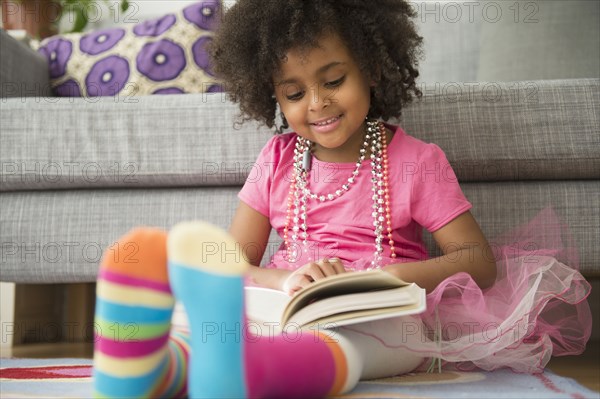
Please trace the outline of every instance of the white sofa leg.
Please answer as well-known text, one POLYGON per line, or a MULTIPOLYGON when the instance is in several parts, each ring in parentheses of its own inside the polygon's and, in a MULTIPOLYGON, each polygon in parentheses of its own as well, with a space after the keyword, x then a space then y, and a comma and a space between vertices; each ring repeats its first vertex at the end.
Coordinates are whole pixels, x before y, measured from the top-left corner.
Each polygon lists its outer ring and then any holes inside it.
POLYGON ((0 282, 0 357, 10 357, 12 353, 12 348, 15 329, 14 319, 15 301, 15 283, 4 282, 0 282))

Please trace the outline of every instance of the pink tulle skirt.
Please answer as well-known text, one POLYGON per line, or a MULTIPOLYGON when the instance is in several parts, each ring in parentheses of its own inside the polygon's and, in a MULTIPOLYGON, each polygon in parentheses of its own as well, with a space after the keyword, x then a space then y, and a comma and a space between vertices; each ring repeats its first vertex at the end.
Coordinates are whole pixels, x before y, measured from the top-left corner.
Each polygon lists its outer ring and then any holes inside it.
POLYGON ((545 209, 527 224, 490 241, 497 263, 498 274, 494 285, 482 291, 467 273, 460 273, 446 279, 427 295, 427 311, 419 316, 385 320, 374 329, 370 324, 349 326, 352 331, 369 335, 376 331, 397 331, 374 337, 390 348, 404 348, 428 358, 439 360, 444 366, 464 370, 477 369, 490 370, 507 367, 519 372, 541 372, 552 356, 581 354, 590 336, 592 320, 587 300, 591 287, 578 270, 578 252, 567 230, 551 209, 545 209))

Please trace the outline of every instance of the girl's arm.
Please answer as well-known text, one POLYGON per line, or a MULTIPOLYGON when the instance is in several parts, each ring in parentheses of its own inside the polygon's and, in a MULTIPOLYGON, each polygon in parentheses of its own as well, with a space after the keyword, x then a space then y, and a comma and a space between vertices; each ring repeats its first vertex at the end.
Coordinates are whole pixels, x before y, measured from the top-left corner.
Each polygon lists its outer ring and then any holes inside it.
POLYGON ((496 277, 496 264, 489 245, 478 224, 469 211, 465 212, 432 234, 436 242, 445 255, 419 262, 402 263, 389 265, 383 268, 405 281, 416 283, 430 293, 444 279, 459 272, 469 273, 482 290, 492 285, 496 277))
POLYGON ((258 267, 262 259, 267 246, 271 228, 270 222, 268 218, 252 208, 245 203, 240 201, 231 223, 229 232, 240 245, 243 254, 246 259, 251 265, 256 266, 250 268, 249 273, 250 278, 258 285, 275 289, 281 289, 285 280, 291 272, 289 270, 269 269, 258 267))
POLYGON ((299 268, 295 271, 278 269, 267 269, 258 267, 261 261, 267 246, 271 228, 269 219, 243 202, 240 201, 230 227, 230 233, 236 241, 240 244, 242 252, 246 260, 255 267, 250 268, 249 275, 255 284, 269 288, 283 290, 290 295, 301 288, 310 284, 314 281, 336 274, 345 272, 343 265, 338 259, 324 260, 312 262, 299 268))

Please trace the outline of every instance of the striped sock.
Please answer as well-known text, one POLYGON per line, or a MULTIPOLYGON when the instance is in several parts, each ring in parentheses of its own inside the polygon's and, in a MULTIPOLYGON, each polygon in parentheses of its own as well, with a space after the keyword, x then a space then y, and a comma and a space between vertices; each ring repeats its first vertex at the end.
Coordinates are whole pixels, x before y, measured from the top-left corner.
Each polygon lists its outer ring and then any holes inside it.
POLYGON ((185 385, 185 358, 182 354, 186 347, 179 336, 169 342, 170 323, 174 302, 169 285, 166 263, 166 232, 156 229, 145 228, 131 231, 105 252, 98 277, 95 321, 96 337, 94 356, 94 394, 98 397, 153 397, 165 392, 180 393, 185 385))
POLYGON ((187 375, 188 369, 190 348, 189 333, 187 330, 178 330, 172 329, 169 341, 168 351, 169 355, 169 364, 168 371, 162 383, 156 391, 154 396, 168 398, 183 398, 187 396, 187 375))

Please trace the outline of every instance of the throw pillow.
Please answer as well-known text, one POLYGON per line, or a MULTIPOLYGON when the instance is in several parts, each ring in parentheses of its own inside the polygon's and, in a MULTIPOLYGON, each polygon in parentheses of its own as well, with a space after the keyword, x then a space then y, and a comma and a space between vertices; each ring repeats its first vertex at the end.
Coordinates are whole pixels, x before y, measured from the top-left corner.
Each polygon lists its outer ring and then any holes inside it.
POLYGON ((48 60, 51 83, 55 95, 71 97, 86 96, 100 96, 196 93, 222 91, 219 83, 212 74, 206 47, 220 20, 222 6, 219 0, 205 0, 186 7, 182 10, 132 26, 106 29, 83 33, 58 35, 44 40, 38 49, 48 60))

